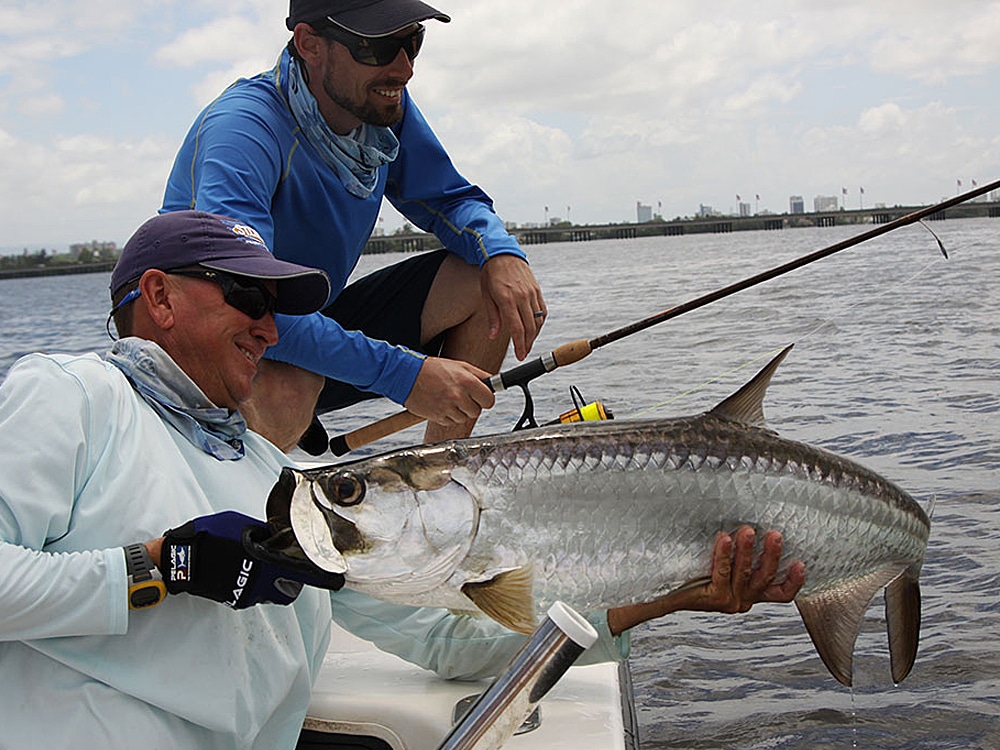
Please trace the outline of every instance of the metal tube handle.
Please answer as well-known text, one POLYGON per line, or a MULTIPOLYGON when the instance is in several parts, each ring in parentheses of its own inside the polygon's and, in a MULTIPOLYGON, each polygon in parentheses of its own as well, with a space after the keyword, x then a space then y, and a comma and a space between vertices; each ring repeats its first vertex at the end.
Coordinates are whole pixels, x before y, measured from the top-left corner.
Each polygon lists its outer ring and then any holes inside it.
POLYGON ((502 747, 529 715, 536 705, 576 660, 599 637, 592 626, 579 614, 561 602, 557 602, 547 611, 547 616, 506 668, 493 682, 461 720, 455 725, 439 746, 437 750, 496 750, 502 747))

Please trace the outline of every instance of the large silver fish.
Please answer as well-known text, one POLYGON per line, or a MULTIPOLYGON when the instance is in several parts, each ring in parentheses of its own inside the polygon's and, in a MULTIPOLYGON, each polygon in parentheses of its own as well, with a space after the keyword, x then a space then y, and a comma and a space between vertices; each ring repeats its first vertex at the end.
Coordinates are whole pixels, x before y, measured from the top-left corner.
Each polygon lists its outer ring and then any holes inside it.
POLYGON ((884 587, 893 680, 899 682, 909 673, 916 655, 920 620, 919 574, 929 533, 929 517, 905 491, 864 467, 818 448, 780 438, 763 427, 763 394, 786 349, 742 389, 707 413, 692 417, 654 420, 575 423, 404 449, 367 459, 306 471, 286 469, 268 499, 268 519, 283 531, 287 545, 327 571, 344 573, 348 587, 388 601, 486 613, 513 629, 530 633, 537 615, 558 599, 583 612, 646 601, 708 578, 715 534, 749 524, 761 532, 775 528, 784 535, 784 550, 779 578, 796 559, 805 562, 806 581, 795 601, 820 656, 837 681, 851 685, 853 648, 866 610, 874 595, 884 587))

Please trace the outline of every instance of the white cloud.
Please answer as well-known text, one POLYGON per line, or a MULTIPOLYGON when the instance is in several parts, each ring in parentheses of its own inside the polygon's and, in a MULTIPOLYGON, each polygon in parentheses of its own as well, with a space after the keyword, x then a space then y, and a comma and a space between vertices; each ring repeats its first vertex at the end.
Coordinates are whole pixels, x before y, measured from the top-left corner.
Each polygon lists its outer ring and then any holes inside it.
POLYGON ((272 29, 258 18, 239 16, 227 16, 212 20, 202 26, 189 29, 155 51, 154 60, 158 63, 172 67, 203 67, 207 63, 230 63, 250 59, 273 60, 282 41, 287 40, 287 32, 272 29))
POLYGON ((35 97, 27 97, 19 104, 19 110, 22 114, 33 117, 50 117, 62 114, 66 108, 65 102, 60 96, 50 93, 35 97))
POLYGON ((141 221, 154 213, 162 196, 162 177, 169 168, 176 145, 154 137, 137 141, 120 142, 94 135, 82 135, 57 140, 49 144, 20 140, 0 130, 0 171, 6 178, 0 182, 0 204, 3 208, 0 224, 0 246, 9 247, 39 243, 59 243, 64 246, 72 242, 94 239, 124 241, 141 221))
POLYGON ((979 74, 985 69, 1000 64, 1000 46, 996 43, 1000 30, 1000 2, 970 2, 959 6, 944 3, 925 8, 922 13, 904 13, 897 19, 897 23, 883 27, 871 46, 870 62, 874 70, 903 76, 935 85, 942 85, 954 77, 979 74))
MULTIPOLYGON (((503 217, 518 221, 541 221, 545 204, 558 216, 571 206, 573 221, 618 221, 633 218, 635 200, 662 205, 665 215, 690 214, 703 202, 727 210, 737 194, 762 194, 762 208, 785 210, 789 193, 810 196, 864 184, 869 200, 910 203, 937 199, 959 179, 1000 177, 999 103, 986 94, 1000 71, 1000 1, 968 0, 959 7, 934 0, 740 1, 638 0, 615 4, 605 0, 440 2, 452 24, 431 23, 411 91, 461 171, 492 194, 503 217)), ((173 154, 194 114, 236 78, 270 68, 286 39, 287 0, 40 0, 30 6, 0 8, 0 163, 6 181, 0 188, 0 233, 27 243, 32 235, 123 238, 158 205, 173 154), (138 95, 155 95, 165 107, 156 118, 133 104, 138 95), (106 231, 88 230, 104 219, 106 231)))

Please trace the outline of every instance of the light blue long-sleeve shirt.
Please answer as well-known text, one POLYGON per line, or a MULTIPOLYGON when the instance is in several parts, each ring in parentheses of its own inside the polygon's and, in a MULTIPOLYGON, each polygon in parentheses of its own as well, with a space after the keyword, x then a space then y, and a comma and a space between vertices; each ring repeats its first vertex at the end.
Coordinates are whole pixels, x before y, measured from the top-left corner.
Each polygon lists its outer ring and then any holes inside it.
MULTIPOLYGON (((313 684, 328 643, 331 613, 347 629, 389 651, 449 677, 483 677, 498 672, 524 640, 486 619, 453 616, 445 611, 388 605, 345 590, 332 595, 306 587, 292 606, 262 605, 238 611, 189 595, 170 596, 151 610, 128 611, 123 545, 153 539, 195 517, 229 509, 262 518, 266 498, 287 458, 262 437, 247 432, 244 459, 220 462, 197 448, 167 424, 136 394, 119 370, 96 356, 29 355, 13 366, 0 389, 0 634, 0 748, 70 747, 133 748, 140 742, 145 748, 294 748, 313 684)), ((588 661, 622 658, 628 639, 612 639, 599 612, 592 618, 603 638, 585 655, 588 661)))

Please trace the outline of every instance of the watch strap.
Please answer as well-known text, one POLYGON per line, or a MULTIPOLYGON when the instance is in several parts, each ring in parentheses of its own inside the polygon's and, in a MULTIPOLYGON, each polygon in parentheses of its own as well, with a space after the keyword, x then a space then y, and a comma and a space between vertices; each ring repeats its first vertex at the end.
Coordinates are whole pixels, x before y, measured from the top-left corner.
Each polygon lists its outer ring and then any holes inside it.
POLYGON ((126 570, 128 577, 128 600, 130 609, 142 609, 154 606, 160 602, 166 595, 166 589, 159 570, 154 564, 145 545, 138 543, 124 547, 126 562, 126 570))

